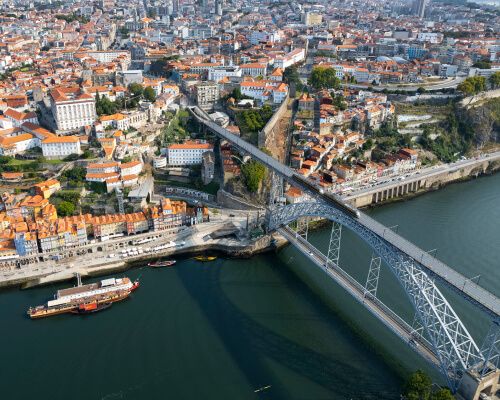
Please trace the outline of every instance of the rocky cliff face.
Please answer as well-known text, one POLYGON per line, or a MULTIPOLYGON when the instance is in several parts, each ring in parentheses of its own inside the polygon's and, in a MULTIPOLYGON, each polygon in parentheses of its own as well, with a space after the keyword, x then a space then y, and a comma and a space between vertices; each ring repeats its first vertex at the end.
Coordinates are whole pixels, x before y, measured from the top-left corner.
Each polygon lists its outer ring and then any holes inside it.
POLYGON ((481 147, 490 142, 500 142, 500 97, 495 99, 487 100, 483 102, 477 103, 469 107, 457 107, 456 112, 457 119, 461 124, 463 136, 470 137, 476 146, 481 147))

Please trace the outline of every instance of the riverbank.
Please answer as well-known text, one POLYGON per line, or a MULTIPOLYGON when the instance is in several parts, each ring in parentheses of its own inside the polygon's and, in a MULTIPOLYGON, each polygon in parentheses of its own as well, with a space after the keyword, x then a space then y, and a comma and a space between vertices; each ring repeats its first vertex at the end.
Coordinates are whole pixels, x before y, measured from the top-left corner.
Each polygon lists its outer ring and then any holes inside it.
POLYGON ((500 168, 494 170, 496 171, 483 173, 479 175, 471 175, 458 179, 446 182, 442 182, 438 185, 430 187, 420 191, 416 192, 409 193, 403 196, 398 197, 385 200, 382 202, 371 204, 367 206, 359 207, 362 209, 371 209, 396 203, 408 201, 424 195, 441 190, 446 187, 453 185, 466 183, 473 180, 483 177, 491 176, 499 172, 500 172, 500 168))
MULTIPOLYGON (((176 247, 153 253, 143 254, 125 259, 108 258, 96 266, 83 267, 78 265, 73 265, 71 262, 61 263, 59 271, 43 273, 38 276, 28 276, 10 280, 0 281, 0 289, 11 287, 19 287, 26 289, 74 279, 77 272, 83 277, 96 277, 124 271, 140 266, 144 266, 147 262, 161 258, 179 256, 185 258, 193 257, 197 255, 209 253, 227 258, 249 258, 258 254, 272 251, 280 248, 288 242, 278 234, 264 236, 248 244, 240 245, 235 241, 229 243, 227 239, 219 240, 214 243, 198 244, 192 246, 176 247)), ((85 256, 80 258, 80 265, 85 261, 85 256)))
POLYGON ((464 182, 482 175, 490 175, 500 171, 500 152, 495 152, 480 159, 464 160, 456 163, 443 165, 415 172, 408 176, 392 180, 386 183, 367 188, 361 189, 349 195, 342 197, 348 202, 359 208, 375 206, 391 203, 397 201, 406 200, 425 193, 439 189, 451 183, 464 182))

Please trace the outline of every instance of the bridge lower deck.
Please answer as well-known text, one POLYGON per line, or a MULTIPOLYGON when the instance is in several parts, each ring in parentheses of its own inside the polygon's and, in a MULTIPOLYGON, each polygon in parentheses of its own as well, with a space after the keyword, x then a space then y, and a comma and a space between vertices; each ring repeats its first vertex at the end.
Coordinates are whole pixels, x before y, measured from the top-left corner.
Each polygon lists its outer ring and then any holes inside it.
MULTIPOLYGON (((498 318, 500 314, 500 298, 473 282, 404 238, 366 215, 360 212, 358 222, 414 260, 432 277, 443 283, 480 308, 494 318, 498 318)), ((303 185, 291 178, 296 172, 251 144, 211 121, 207 114, 197 107, 190 108, 193 115, 198 121, 220 137, 228 141, 240 150, 248 154, 268 167, 294 186, 298 187, 308 193, 314 198, 320 201, 324 200, 325 195, 318 190, 313 189, 314 185, 303 185)))
POLYGON ((334 280, 338 284, 348 292, 372 314, 388 327, 393 332, 429 362, 437 368, 439 368, 439 362, 429 342, 419 335, 415 335, 415 333, 411 326, 402 319, 380 300, 370 294, 367 294, 365 288, 345 271, 337 265, 327 268, 327 257, 303 238, 296 235, 296 233, 288 227, 282 227, 277 231, 283 236, 300 251, 311 260, 334 280))

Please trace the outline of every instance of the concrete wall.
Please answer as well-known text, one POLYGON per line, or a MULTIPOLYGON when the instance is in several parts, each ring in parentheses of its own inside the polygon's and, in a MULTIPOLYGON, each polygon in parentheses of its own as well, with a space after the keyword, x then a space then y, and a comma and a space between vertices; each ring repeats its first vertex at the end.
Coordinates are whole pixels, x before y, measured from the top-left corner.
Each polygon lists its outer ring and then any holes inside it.
POLYGON ((467 108, 478 102, 481 102, 485 100, 493 99, 499 97, 500 97, 500 89, 495 89, 497 90, 492 90, 480 93, 480 94, 473 96, 467 97, 463 99, 459 102, 462 107, 467 107, 467 108))
POLYGON ((217 203, 223 207, 239 210, 257 210, 261 208, 259 207, 247 202, 242 199, 227 192, 220 188, 217 193, 217 203))
POLYGON ((270 143, 275 143, 275 135, 279 129, 279 122, 283 116, 289 104, 289 96, 287 95, 283 102, 273 115, 264 127, 259 133, 258 138, 258 148, 265 148, 270 147, 270 143))

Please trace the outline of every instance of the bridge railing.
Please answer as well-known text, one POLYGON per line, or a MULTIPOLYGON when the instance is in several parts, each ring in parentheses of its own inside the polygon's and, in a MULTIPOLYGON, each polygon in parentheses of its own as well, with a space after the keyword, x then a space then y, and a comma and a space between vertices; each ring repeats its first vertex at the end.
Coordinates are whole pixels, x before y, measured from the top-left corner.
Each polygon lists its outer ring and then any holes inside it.
POLYGON ((466 297, 474 302, 482 309, 495 318, 500 315, 500 299, 492 293, 481 287, 428 253, 421 249, 411 242, 380 223, 369 217, 365 214, 361 214, 360 220, 363 224, 388 242, 404 252, 425 268, 426 272, 453 289, 461 295, 466 297))

